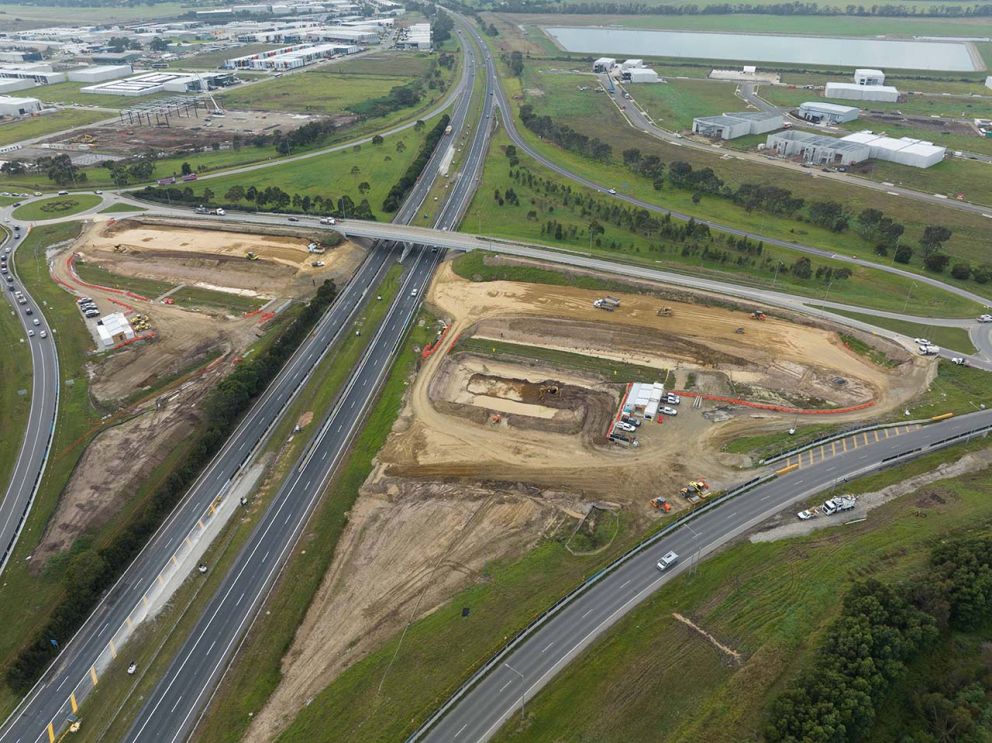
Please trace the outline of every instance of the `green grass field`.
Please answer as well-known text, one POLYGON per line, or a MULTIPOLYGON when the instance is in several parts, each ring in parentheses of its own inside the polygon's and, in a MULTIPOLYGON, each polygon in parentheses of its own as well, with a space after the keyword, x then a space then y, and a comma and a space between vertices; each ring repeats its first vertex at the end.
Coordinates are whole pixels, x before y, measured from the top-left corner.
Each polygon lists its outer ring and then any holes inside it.
POLYGON ((177 305, 192 308, 201 308, 211 310, 218 310, 231 314, 237 315, 256 310, 265 304, 267 300, 187 286, 170 295, 177 305))
MULTIPOLYGON (((768 703, 811 657, 820 633, 838 612, 840 599, 854 580, 870 577, 894 581, 925 571, 929 546, 945 535, 980 530, 992 515, 992 487, 983 472, 943 481, 926 489, 940 495, 939 505, 930 505, 913 493, 872 512, 865 523, 834 528, 805 537, 771 543, 739 545, 705 562, 647 600, 571 664, 531 702, 523 723, 515 717, 495 739, 501 741, 595 740, 604 742, 655 739, 670 741, 724 741, 759 738, 768 703), (743 656, 738 667, 708 641, 673 618, 675 612, 687 617, 743 656)), ((856 482, 860 492, 897 481, 926 462, 922 461, 856 482)), ((947 452, 929 457, 931 467, 952 457, 947 452)))
POLYGON ((122 203, 116 203, 98 211, 101 214, 132 213, 146 211, 145 207, 122 203))
POLYGON ((644 110, 648 112, 658 126, 671 130, 691 129, 693 118, 747 109, 745 103, 735 95, 736 84, 731 82, 700 80, 671 80, 667 84, 630 86, 628 90, 644 110))
MULTIPOLYGON (((876 260, 869 244, 853 232, 832 233, 805 222, 754 211, 749 213, 725 199, 705 196, 697 205, 687 190, 667 188, 657 193, 648 179, 634 174, 619 163, 621 151, 634 146, 646 154, 657 154, 666 164, 679 159, 689 162, 696 168, 711 167, 731 188, 744 182, 773 184, 788 189, 808 200, 837 200, 855 213, 864 207, 865 192, 844 183, 735 159, 723 159, 717 154, 690 150, 643 135, 629 127, 604 94, 577 90, 578 81, 588 81, 588 76, 542 73, 533 67, 526 67, 522 84, 511 78, 504 81, 511 96, 523 95, 537 110, 589 136, 602 136, 605 130, 614 153, 612 163, 597 162, 542 141, 517 122, 522 134, 536 149, 563 166, 598 183, 657 204, 743 229, 747 232, 781 238, 876 260)), ((947 245, 948 253, 979 263, 986 261, 987 221, 981 215, 931 207, 921 210, 912 200, 871 192, 872 205, 906 226, 904 242, 915 244, 925 225, 938 221, 954 230, 954 237, 947 245)), ((971 281, 965 284, 970 290, 981 293, 984 289, 971 281)), ((921 270, 918 262, 910 266, 911 270, 921 270)))
POLYGON ((937 325, 926 325, 883 317, 839 310, 829 309, 837 314, 901 333, 911 338, 919 337, 927 339, 938 345, 964 353, 970 354, 976 352, 966 328, 944 327, 937 325))
POLYGON ((51 113, 7 123, 0 124, 0 147, 24 140, 45 136, 75 127, 91 124, 108 118, 108 113, 104 111, 99 111, 76 109, 65 109, 51 113))
MULTIPOLYGON (((873 161, 869 166, 868 175, 874 180, 887 182, 928 193, 942 194, 953 198, 960 194, 965 199, 974 203, 992 206, 992 163, 954 157, 926 169, 922 169, 902 166, 892 162, 873 161)), ((939 140, 934 139, 935 143, 942 144, 939 140)))
MULTIPOLYGON (((612 224, 603 223, 602 248, 591 242, 588 233, 590 217, 582 213, 574 198, 566 206, 563 200, 544 193, 539 185, 532 190, 511 178, 502 149, 508 141, 502 133, 495 135, 480 187, 463 222, 463 229, 557 247, 618 261, 644 264, 753 286, 771 287, 813 298, 826 296, 860 306, 894 310, 901 309, 909 286, 908 279, 856 266, 850 278, 830 283, 814 279, 800 280, 786 270, 777 273, 760 266, 741 266, 730 260, 703 257, 702 253, 683 255, 681 244, 667 245, 663 238, 648 238, 612 224), (575 236, 555 239, 553 235, 542 233, 542 227, 550 218, 575 231, 575 236), (493 196, 496 189, 504 194, 509 187, 515 190, 521 205, 498 205, 493 196)), ((956 315, 975 308, 972 303, 938 289, 920 286, 914 290, 914 298, 933 316, 956 315)), ((765 246, 762 257, 791 266, 798 256, 793 250, 765 246)), ((535 175, 554 180, 561 179, 523 156, 520 161, 535 175)), ((840 267, 840 262, 817 258, 814 264, 840 267)), ((589 195, 588 189, 572 185, 572 195, 589 195)), ((600 194, 597 198, 610 198, 600 194)))
POLYGON ((76 273, 83 281, 93 284, 110 287, 139 294, 147 298, 152 299, 172 289, 176 285, 166 282, 138 277, 124 276, 110 271, 96 264, 89 264, 82 260, 77 260, 74 265, 76 273))
POLYGON ((426 72, 429 58, 422 54, 384 55, 380 58, 348 60, 299 73, 294 73, 246 87, 233 89, 218 96, 225 106, 235 109, 294 111, 309 113, 337 114, 348 110, 353 106, 373 98, 385 96, 393 88, 415 80, 426 72))
MULTIPOLYGON (((892 112, 899 111, 906 115, 937 116, 964 118, 985 118, 992 117, 992 101, 987 98, 973 98, 969 96, 915 95, 910 92, 908 100, 903 102, 851 101, 824 98, 821 91, 815 90, 793 89, 786 86, 761 85, 757 93, 766 100, 780 106, 796 107, 806 101, 832 102, 844 105, 856 105, 867 111, 892 112)), ((906 81, 907 85, 912 86, 914 81, 906 81)))
POLYGON ((72 215, 92 209, 101 202, 101 197, 95 194, 75 193, 68 196, 58 196, 31 202, 15 209, 12 216, 16 219, 27 221, 39 221, 55 219, 72 215))
MULTIPOLYGON (((252 185, 260 189, 270 186, 276 186, 291 194, 339 198, 347 193, 357 205, 366 197, 374 213, 380 218, 387 216, 381 209, 384 197, 415 157, 424 139, 424 133, 407 129, 384 139, 381 145, 364 144, 358 149, 352 148, 250 172, 201 181, 193 184, 195 193, 202 194, 207 188, 215 195, 212 201, 222 203, 233 203, 224 196, 232 186, 239 185, 246 189, 252 185), (368 193, 363 194, 358 188, 363 182, 369 185, 368 193)), ((424 130, 428 132, 434 120, 428 122, 424 130)), ((299 211, 289 206, 288 211, 299 211)), ((246 200, 245 207, 251 206, 246 200)))

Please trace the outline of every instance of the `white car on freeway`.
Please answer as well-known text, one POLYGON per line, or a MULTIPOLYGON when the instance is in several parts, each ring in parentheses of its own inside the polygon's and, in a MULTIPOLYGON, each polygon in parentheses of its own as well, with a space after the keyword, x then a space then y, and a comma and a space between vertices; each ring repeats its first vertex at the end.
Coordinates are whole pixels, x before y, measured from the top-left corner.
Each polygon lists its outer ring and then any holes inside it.
POLYGON ((963 357, 952 357, 951 360, 954 364, 963 366, 966 365, 966 359, 963 357))
POLYGON ((988 314, 983 314, 978 317, 977 320, 980 323, 992 323, 992 315, 988 314))
POLYGON ((915 338, 914 341, 917 345, 924 346, 928 346, 932 345, 928 339, 922 338, 915 338))
POLYGON ((669 406, 665 406, 661 408, 661 412, 666 415, 671 416, 675 416, 678 414, 678 410, 676 408, 669 406))

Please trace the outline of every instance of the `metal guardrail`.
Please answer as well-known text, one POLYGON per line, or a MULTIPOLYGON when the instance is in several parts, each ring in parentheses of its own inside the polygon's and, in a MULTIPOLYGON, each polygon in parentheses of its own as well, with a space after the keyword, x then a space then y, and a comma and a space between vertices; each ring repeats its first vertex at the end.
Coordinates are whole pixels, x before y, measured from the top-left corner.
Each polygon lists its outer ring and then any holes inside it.
POLYGON ((453 706, 535 630, 597 583, 631 559, 700 515, 777 477, 776 472, 768 475, 753 478, 700 507, 694 509, 643 540, 577 586, 530 622, 509 640, 482 666, 426 721, 406 739, 406 743, 412 743, 420 738, 442 719, 453 706))
POLYGON ((764 459, 759 460, 758 464, 771 464, 796 454, 801 453, 820 445, 845 438, 860 433, 907 425, 924 425, 932 421, 930 419, 919 419, 921 420, 903 421, 863 426, 823 436, 806 443, 764 459))

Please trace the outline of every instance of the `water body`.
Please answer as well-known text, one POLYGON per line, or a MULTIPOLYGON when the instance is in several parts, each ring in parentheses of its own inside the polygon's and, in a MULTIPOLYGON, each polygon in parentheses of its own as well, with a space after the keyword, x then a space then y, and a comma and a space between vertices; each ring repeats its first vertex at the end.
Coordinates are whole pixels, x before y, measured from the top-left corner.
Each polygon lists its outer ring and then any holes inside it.
POLYGON ((970 44, 962 41, 931 41, 814 37, 775 35, 689 32, 581 27, 549 27, 544 30, 564 49, 571 52, 598 54, 611 54, 628 57, 646 56, 821 65, 838 65, 848 67, 896 68, 941 71, 973 71, 982 69, 970 44))

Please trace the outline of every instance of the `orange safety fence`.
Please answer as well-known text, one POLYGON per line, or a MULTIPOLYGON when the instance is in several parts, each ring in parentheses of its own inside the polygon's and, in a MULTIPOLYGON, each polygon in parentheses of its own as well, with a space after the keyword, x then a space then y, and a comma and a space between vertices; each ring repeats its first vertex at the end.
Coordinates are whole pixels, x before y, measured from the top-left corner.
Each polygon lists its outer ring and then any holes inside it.
POLYGON ((258 325, 265 324, 271 320, 275 317, 276 313, 272 312, 262 312, 259 317, 258 325))
POLYGON ((437 349, 441 347, 450 327, 451 326, 446 325, 433 343, 425 344, 420 355, 424 359, 429 358, 437 349))
POLYGON ((136 342, 156 337, 156 333, 153 331, 148 331, 141 334, 136 334, 134 338, 128 339, 120 342, 111 348, 112 350, 116 350, 136 342))
POLYGON ((150 301, 147 297, 128 291, 102 285, 90 283, 81 279, 75 270, 75 263, 77 254, 73 253, 66 260, 66 266, 73 278, 82 286, 102 291, 126 296, 143 301, 150 301))
POLYGON ((866 409, 875 405, 875 401, 869 401, 857 405, 841 408, 819 409, 797 408, 766 403, 752 402, 740 399, 708 394, 686 391, 679 391, 674 394, 687 397, 698 397, 708 400, 743 406, 752 408, 798 415, 826 415, 847 413, 866 409))
POLYGON ((134 307, 119 300, 112 298, 108 297, 107 299, 111 302, 125 308, 128 312, 124 314, 129 314, 135 312, 135 308, 134 307))

